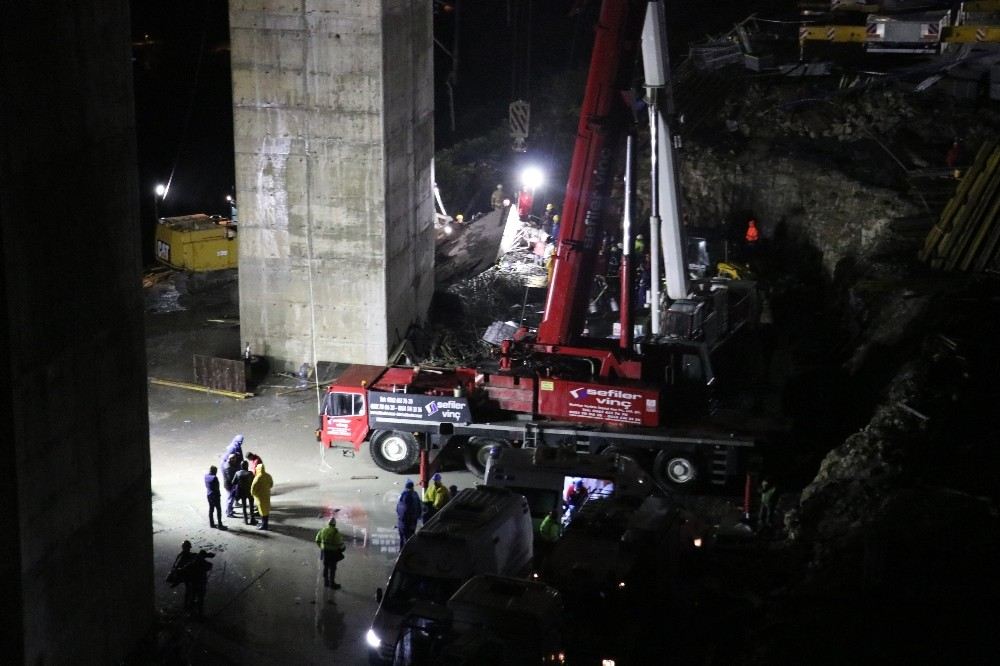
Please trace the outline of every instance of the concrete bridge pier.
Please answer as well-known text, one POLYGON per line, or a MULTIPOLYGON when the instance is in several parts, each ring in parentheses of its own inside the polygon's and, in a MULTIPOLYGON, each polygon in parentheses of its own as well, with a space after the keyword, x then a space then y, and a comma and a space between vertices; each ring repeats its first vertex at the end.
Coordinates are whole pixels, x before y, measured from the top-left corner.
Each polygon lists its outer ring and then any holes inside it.
POLYGON ((240 308, 242 344, 289 370, 317 360, 382 364, 412 324, 424 318, 433 292, 433 82, 431 4, 425 0, 311 0, 300 3, 276 3, 263 0, 233 0, 230 4, 237 195, 240 206, 240 308))

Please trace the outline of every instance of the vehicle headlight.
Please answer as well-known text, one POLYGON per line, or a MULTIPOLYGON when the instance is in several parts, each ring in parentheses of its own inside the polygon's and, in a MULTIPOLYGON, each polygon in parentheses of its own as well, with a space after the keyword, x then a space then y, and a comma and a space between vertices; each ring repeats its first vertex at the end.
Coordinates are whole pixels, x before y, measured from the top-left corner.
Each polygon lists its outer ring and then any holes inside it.
POLYGON ((369 629, 366 635, 366 641, 369 646, 377 650, 381 645, 381 641, 377 634, 375 633, 373 629, 369 629))

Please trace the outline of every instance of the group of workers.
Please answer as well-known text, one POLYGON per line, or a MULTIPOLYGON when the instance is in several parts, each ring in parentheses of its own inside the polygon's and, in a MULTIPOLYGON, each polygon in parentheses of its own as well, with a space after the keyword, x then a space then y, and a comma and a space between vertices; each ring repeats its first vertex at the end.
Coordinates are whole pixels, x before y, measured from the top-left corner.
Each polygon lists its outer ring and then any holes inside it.
POLYGON ((400 541, 400 549, 415 534, 418 522, 422 520, 425 524, 458 493, 458 488, 454 485, 449 487, 445 486, 440 473, 435 473, 425 491, 422 500, 417 492, 413 481, 406 481, 404 488, 397 501, 397 529, 400 541))
MULTIPOLYGON (((273 486, 273 478, 266 470, 261 457, 249 451, 244 459, 242 447, 244 439, 244 435, 236 435, 226 449, 221 460, 223 485, 227 493, 227 518, 237 518, 234 509, 238 501, 242 509, 244 524, 256 525, 257 529, 268 530, 271 490, 273 486), (257 518, 258 514, 260 518, 259 524, 257 518)), ((222 522, 221 505, 221 494, 217 474, 219 469, 213 465, 205 476, 204 481, 209 509, 209 523, 211 528, 226 529, 222 522)))

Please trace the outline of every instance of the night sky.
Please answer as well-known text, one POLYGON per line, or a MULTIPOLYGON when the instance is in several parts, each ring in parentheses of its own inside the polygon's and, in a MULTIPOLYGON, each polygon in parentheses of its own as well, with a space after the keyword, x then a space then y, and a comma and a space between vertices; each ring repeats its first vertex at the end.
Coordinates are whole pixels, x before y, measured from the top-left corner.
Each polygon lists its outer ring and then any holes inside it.
MULTIPOLYGON (((229 215, 225 195, 233 193, 234 181, 228 6, 226 0, 176 0, 168 4, 155 0, 135 0, 131 3, 135 94, 144 260, 152 261, 153 190, 156 184, 170 182, 170 189, 158 212, 162 216, 202 213, 229 215)), ((599 2, 592 0, 460 0, 456 2, 435 1, 434 35, 443 47, 452 50, 457 13, 459 29, 459 65, 455 90, 456 129, 452 133, 446 83, 453 61, 440 46, 435 46, 436 149, 506 124, 507 104, 516 97, 532 98, 552 75, 586 66, 599 2)), ((724 30, 757 7, 787 4, 782 2, 742 2, 738 0, 713 1, 710 13, 701 0, 674 0, 668 3, 672 52, 685 53, 687 41, 713 30, 724 30)), ((569 154, 545 156, 550 159, 569 158, 569 154)))

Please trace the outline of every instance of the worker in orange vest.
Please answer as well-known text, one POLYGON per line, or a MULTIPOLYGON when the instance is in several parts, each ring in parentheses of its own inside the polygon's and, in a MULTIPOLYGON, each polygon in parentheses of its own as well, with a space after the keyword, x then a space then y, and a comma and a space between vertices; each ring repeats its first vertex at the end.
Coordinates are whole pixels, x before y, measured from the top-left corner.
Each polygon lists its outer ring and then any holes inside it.
POLYGON ((755 245, 759 239, 759 232, 757 228, 755 219, 751 218, 748 222, 748 226, 745 235, 745 240, 748 245, 755 245))

